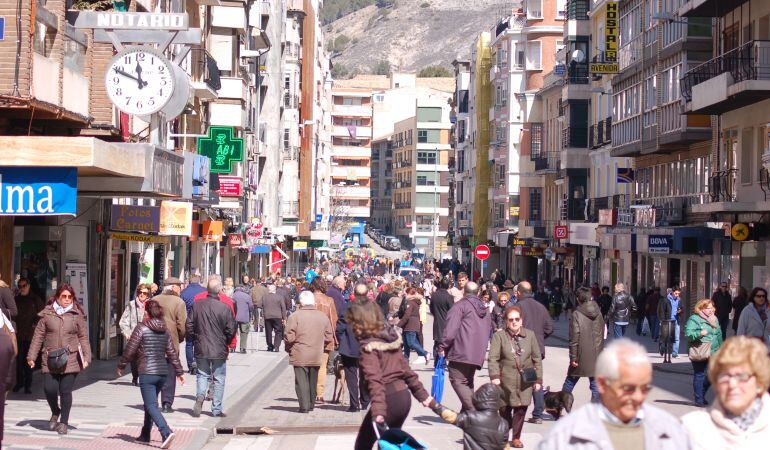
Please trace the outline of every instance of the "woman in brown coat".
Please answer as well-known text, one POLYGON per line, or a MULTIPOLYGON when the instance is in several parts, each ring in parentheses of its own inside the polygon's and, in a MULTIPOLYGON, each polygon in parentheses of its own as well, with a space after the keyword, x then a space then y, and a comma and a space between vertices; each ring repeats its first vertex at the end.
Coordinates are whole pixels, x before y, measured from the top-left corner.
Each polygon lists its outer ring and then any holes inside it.
POLYGON ((62 284, 48 304, 39 314, 40 318, 34 332, 27 358, 27 364, 33 369, 37 358, 42 351, 42 371, 44 375, 44 391, 52 413, 48 426, 49 430, 55 430, 60 434, 67 434, 69 414, 72 404, 72 393, 77 374, 90 364, 91 354, 85 315, 78 302, 73 288, 67 284, 62 284))

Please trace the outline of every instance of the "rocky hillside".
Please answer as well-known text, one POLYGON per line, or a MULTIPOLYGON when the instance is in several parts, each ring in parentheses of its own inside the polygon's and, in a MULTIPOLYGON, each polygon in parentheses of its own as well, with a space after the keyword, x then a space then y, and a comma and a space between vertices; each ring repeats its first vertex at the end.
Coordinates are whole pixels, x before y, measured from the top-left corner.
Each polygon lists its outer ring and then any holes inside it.
POLYGON ((390 2, 377 1, 377 4, 386 4, 391 7, 368 6, 331 22, 326 28, 326 36, 329 48, 333 51, 333 61, 336 66, 343 66, 346 73, 376 73, 384 71, 389 67, 382 61, 387 61, 391 70, 418 71, 422 68, 435 65, 451 68, 451 62, 458 57, 468 58, 473 40, 481 31, 488 31, 505 12, 509 11, 514 1, 496 0, 395 0, 390 2))

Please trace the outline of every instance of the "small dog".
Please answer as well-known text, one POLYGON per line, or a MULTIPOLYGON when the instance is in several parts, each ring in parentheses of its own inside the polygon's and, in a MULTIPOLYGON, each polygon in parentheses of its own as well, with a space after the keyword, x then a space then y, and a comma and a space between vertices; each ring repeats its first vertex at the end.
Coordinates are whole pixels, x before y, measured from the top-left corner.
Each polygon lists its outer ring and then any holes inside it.
POLYGON ((346 382, 344 368, 342 362, 342 356, 338 353, 333 361, 332 368, 333 366, 333 373, 335 377, 334 387, 332 403, 339 404, 343 406, 347 406, 347 402, 345 394, 346 382))
POLYGON ((567 413, 570 413, 574 402, 574 398, 572 393, 563 391, 551 392, 549 387, 544 389, 545 393, 544 392, 545 411, 553 416, 555 420, 559 420, 563 408, 567 413))

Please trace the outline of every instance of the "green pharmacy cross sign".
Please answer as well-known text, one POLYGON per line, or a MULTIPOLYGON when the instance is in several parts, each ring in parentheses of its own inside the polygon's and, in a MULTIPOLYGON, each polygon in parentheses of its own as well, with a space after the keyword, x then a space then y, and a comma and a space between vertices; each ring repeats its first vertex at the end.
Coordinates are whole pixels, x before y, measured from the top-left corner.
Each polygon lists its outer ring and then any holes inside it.
POLYGON ((243 161, 243 139, 233 137, 233 127, 220 127, 210 126, 208 130, 208 137, 198 139, 198 153, 208 157, 211 161, 210 169, 211 173, 223 173, 227 174, 232 172, 232 161, 243 161))

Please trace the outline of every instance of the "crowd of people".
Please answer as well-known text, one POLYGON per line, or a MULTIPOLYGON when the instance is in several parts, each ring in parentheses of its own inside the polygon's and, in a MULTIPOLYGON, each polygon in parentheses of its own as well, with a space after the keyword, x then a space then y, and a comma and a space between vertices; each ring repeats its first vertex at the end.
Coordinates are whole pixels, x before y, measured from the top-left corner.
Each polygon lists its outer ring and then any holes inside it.
MULTIPOLYGON (((528 281, 513 282, 497 269, 485 280, 462 271, 463 265, 452 261, 420 263, 419 277, 397 277, 400 260, 355 258, 351 260, 326 260, 306 270, 302 279, 274 275, 259 279, 243 276, 238 286, 232 278, 191 276, 186 284, 174 277, 164 280, 162 288, 140 283, 118 322, 126 343, 116 371, 121 377, 129 364, 134 386, 138 385, 146 414, 137 442, 149 443, 153 425, 161 432, 161 448, 168 448, 176 436, 163 416, 173 411, 176 384, 185 382, 179 351, 184 348, 189 376, 196 376, 196 400, 191 414, 197 417, 210 399, 212 416, 225 417, 223 399, 229 353, 248 351, 251 332, 265 330, 265 351, 287 351, 293 371, 299 413, 310 413, 318 404, 342 400, 326 394, 327 375, 339 366, 344 373, 349 412, 368 410, 357 435, 355 450, 372 449, 379 431, 402 427, 410 412, 412 396, 446 421, 464 430, 464 449, 523 448, 522 435, 525 422, 540 424, 546 413, 558 418, 563 408, 569 413, 544 436, 539 449, 751 448, 770 439, 770 357, 770 323, 767 319, 767 292, 760 287, 731 299, 725 282, 711 298, 698 301, 685 322, 680 288, 648 290, 633 297, 622 283, 600 289, 598 284, 573 290, 560 281, 534 286, 528 281), (678 419, 645 401, 652 386, 652 366, 647 349, 624 336, 634 323, 638 335, 650 334, 667 362, 678 356, 680 332, 686 341, 693 370, 694 405, 707 407, 706 392, 714 386, 715 400, 708 411, 698 410, 678 419), (543 386, 545 343, 563 314, 569 325, 569 363, 560 392, 546 392, 543 386), (432 364, 445 371, 460 403, 459 412, 435 401, 411 367, 432 364), (571 412, 573 391, 580 379, 586 377, 592 402, 571 412), (476 388, 476 374, 486 365, 490 381, 476 388), (428 351, 423 332, 432 315, 432 348, 428 351), (735 337, 726 338, 730 320, 735 337)), ((15 296, 8 285, 0 285, 0 328, 14 332, 18 345, 8 352, 5 340, 11 333, 0 333, 0 358, 18 354, 15 371, 0 363, 0 381, 15 391, 31 392, 32 370, 40 363, 45 395, 51 411, 48 429, 67 434, 76 377, 92 362, 85 316, 72 287, 62 284, 47 303, 30 292, 28 280, 19 279, 15 296)))

